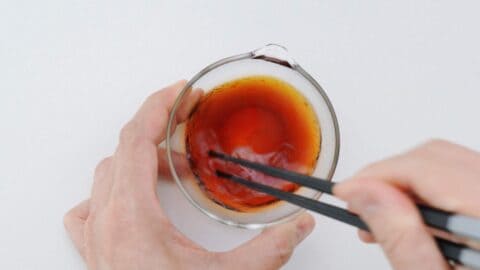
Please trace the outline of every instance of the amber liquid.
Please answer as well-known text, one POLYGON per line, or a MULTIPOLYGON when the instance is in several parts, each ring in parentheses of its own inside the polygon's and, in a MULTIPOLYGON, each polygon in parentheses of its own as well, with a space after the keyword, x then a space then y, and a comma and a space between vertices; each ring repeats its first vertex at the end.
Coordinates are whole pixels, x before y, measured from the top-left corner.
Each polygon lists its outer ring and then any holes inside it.
POLYGON ((276 201, 274 197, 258 192, 216 176, 215 171, 220 170, 254 181, 292 192, 299 188, 295 184, 274 178, 240 166, 209 157, 208 151, 213 150, 249 160, 302 173, 311 174, 315 166, 320 150, 320 128, 315 114, 310 104, 296 89, 287 83, 274 77, 262 76, 253 76, 232 81, 219 86, 204 96, 196 108, 187 124, 186 137, 187 154, 193 171, 208 196, 216 202, 226 207, 240 211, 252 210, 276 201))

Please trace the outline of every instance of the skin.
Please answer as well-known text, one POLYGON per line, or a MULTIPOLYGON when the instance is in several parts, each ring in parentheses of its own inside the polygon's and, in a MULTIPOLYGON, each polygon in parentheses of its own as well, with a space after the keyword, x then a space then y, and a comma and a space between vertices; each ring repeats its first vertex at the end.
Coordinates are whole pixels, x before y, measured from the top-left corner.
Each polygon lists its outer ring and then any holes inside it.
MULTIPOLYGON (((303 214, 291 222, 269 228, 250 241, 228 252, 211 252, 197 245, 183 235, 173 226, 165 215, 160 205, 156 190, 159 173, 166 173, 165 150, 157 147, 165 138, 167 120, 175 99, 186 82, 180 81, 150 96, 131 120, 121 130, 118 147, 113 155, 100 162, 95 171, 91 197, 73 208, 64 216, 64 224, 75 246, 85 261, 88 268, 93 270, 124 269, 132 270, 167 269, 277 269, 287 262, 294 249, 314 228, 314 221, 310 214, 303 214)), ((201 91, 193 91, 181 107, 177 116, 177 123, 185 120, 193 106, 201 95, 201 91)))
MULTIPOLYGON (((431 206, 445 210, 475 217, 480 217, 479 207, 480 203, 480 154, 476 152, 455 144, 440 140, 433 140, 410 151, 370 165, 365 168, 349 179, 334 188, 334 194, 347 202, 350 209, 357 213, 369 226, 371 234, 363 231, 359 232, 360 238, 366 242, 375 242, 379 243, 394 269, 448 269, 461 267, 449 265, 443 258, 433 239, 433 234, 439 234, 430 230, 425 226, 415 205, 415 201, 420 201, 431 206)), ((478 243, 466 242, 466 244, 478 248, 478 243)), ((461 238, 452 240, 463 242, 461 238)), ((453 238, 443 234, 444 237, 453 238)))
MULTIPOLYGON (((168 174, 164 149, 158 148, 158 144, 164 140, 168 116, 175 98, 186 82, 181 81, 150 96, 130 122, 122 129, 118 147, 114 154, 100 162, 96 169, 91 197, 68 212, 64 219, 65 226, 76 247, 90 269, 278 269, 288 260, 296 246, 310 233, 314 226, 313 218, 309 214, 305 214, 288 223, 267 229, 254 239, 228 252, 210 252, 192 242, 175 229, 164 214, 157 197, 156 184, 159 174, 168 174)), ((359 231, 360 238, 367 243, 377 242, 383 249, 393 268, 398 270, 417 269, 460 269, 460 266, 451 266, 444 260, 434 242, 433 235, 440 235, 424 225, 415 206, 415 202, 422 202, 437 208, 480 218, 480 200, 480 154, 458 145, 439 140, 433 140, 408 152, 371 164, 347 180, 335 186, 334 194, 348 203, 350 209, 358 214, 369 226, 371 233, 359 231)), ((180 122, 186 119, 191 109, 201 95, 200 91, 193 91, 182 106, 176 120, 180 122)), ((181 164, 182 159, 174 156, 179 168, 187 168, 188 164, 181 164)), ((443 234, 442 236, 460 242, 466 241, 443 234)), ((478 243, 466 242, 469 246, 480 247, 478 243)))

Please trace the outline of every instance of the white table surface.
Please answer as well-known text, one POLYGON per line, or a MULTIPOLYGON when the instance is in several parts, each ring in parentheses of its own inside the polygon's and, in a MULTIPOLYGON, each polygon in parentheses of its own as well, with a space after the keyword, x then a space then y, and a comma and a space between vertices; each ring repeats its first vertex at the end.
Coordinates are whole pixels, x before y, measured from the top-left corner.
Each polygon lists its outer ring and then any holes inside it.
MULTIPOLYGON (((368 163, 406 149, 433 137, 443 137, 480 150, 480 33, 480 1, 340 1, 128 1, 0 1, 0 269, 85 269, 63 228, 62 216, 72 206, 89 195, 93 170, 97 162, 114 151, 119 130, 150 92, 180 78, 188 78, 212 61, 273 42, 285 45, 291 53, 325 88, 337 111, 342 137, 341 155, 335 178, 340 181, 368 163)), ((316 215, 317 225, 313 233, 297 250, 285 269, 389 269, 388 263, 377 246, 361 244, 352 228, 316 215)), ((195 210, 172 184, 162 184, 160 195, 165 208, 178 228, 191 238, 212 250, 226 250, 252 237, 256 232, 230 228, 212 221, 195 210)))

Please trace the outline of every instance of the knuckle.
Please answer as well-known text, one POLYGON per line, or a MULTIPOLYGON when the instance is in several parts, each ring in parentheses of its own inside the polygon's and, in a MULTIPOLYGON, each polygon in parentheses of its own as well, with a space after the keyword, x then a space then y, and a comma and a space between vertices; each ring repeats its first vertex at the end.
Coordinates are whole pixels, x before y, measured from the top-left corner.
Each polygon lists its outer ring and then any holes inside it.
POLYGON ((282 264, 286 263, 289 259, 292 253, 292 246, 288 239, 278 239, 278 240, 274 242, 275 258, 282 264))
POLYGON ((434 147, 444 147, 450 145, 451 143, 446 140, 437 138, 433 138, 435 139, 431 139, 425 144, 434 147))
POLYGON ((119 137, 120 144, 134 144, 139 140, 139 136, 137 131, 139 126, 137 122, 135 121, 130 121, 121 129, 120 134, 120 139, 119 137))
POLYGON ((441 139, 431 139, 426 142, 415 148, 405 153, 404 157, 408 158, 427 159, 433 156, 443 155, 448 152, 449 152, 453 144, 445 140, 441 139))
POLYGON ((165 94, 165 89, 160 89, 162 90, 159 90, 150 94, 145 98, 144 103, 150 103, 155 102, 164 98, 165 94))
POLYGON ((358 174, 361 175, 368 175, 373 173, 377 171, 384 166, 385 162, 383 161, 379 161, 368 164, 361 169, 360 170, 358 174))
POLYGON ((72 221, 72 216, 70 212, 70 211, 68 212, 64 215, 63 220, 64 227, 68 230, 72 221))
POLYGON ((112 157, 107 157, 100 161, 97 165, 94 172, 94 177, 95 179, 105 174, 105 173, 110 167, 112 161, 112 157))
POLYGON ((171 99, 172 92, 167 90, 169 90, 169 88, 165 88, 151 94, 145 99, 144 104, 150 104, 159 108, 163 107, 162 104, 164 104, 166 101, 167 100, 171 99))
POLYGON ((448 148, 452 146, 452 143, 442 139, 431 139, 425 143, 418 148, 420 150, 428 151, 429 152, 433 150, 443 150, 448 148))
POLYGON ((74 209, 71 209, 64 215, 63 220, 64 227, 69 231, 72 225, 75 221, 76 217, 74 213, 74 209))
POLYGON ((281 264, 283 265, 284 264, 290 259, 292 253, 291 251, 287 251, 283 250, 278 252, 277 252, 276 256, 276 260, 281 264))
POLYGON ((374 162, 364 167, 359 171, 357 175, 360 180, 367 181, 380 180, 375 178, 379 176, 384 176, 387 174, 392 174, 397 171, 403 165, 404 165, 406 160, 404 155, 396 155, 389 158, 382 160, 374 162))

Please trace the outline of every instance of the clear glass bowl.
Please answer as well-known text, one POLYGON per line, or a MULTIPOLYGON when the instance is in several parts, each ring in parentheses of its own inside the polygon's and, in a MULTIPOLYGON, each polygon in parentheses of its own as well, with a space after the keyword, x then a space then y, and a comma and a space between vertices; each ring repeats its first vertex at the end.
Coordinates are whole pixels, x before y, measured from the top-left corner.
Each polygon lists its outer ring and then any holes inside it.
MULTIPOLYGON (((226 208, 212 201, 203 191, 200 187, 197 179, 186 164, 188 164, 185 141, 185 123, 175 125, 179 106, 193 89, 201 89, 208 93, 217 86, 229 81, 244 77, 258 75, 264 75, 276 77, 292 85, 305 96, 312 106, 319 122, 321 133, 321 150, 313 174, 314 176, 331 180, 336 167, 339 151, 339 132, 338 125, 334 110, 326 94, 319 84, 297 63, 289 56, 286 49, 280 45, 270 44, 251 52, 225 58, 206 67, 193 77, 186 85, 178 97, 172 109, 168 123, 166 145, 169 166, 172 176, 180 189, 188 200, 203 213, 220 222, 234 226, 252 229, 260 228, 287 221, 302 211, 300 207, 284 202, 277 202, 253 212, 240 212, 226 208)), ((321 193, 301 186, 295 193, 306 197, 318 199, 321 193)))

